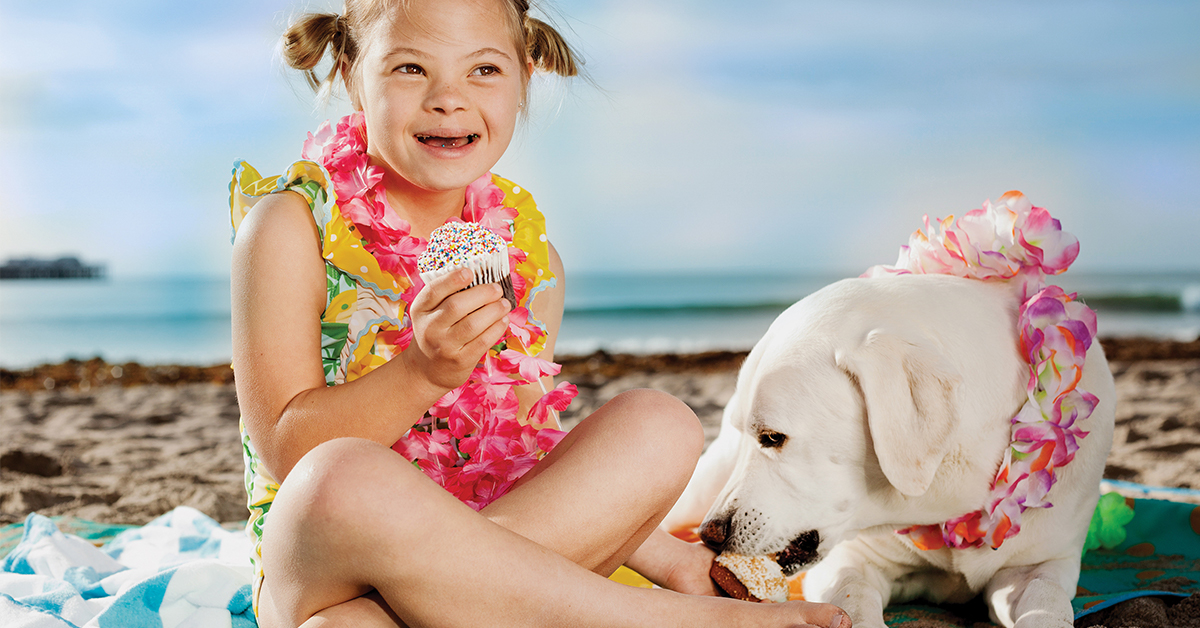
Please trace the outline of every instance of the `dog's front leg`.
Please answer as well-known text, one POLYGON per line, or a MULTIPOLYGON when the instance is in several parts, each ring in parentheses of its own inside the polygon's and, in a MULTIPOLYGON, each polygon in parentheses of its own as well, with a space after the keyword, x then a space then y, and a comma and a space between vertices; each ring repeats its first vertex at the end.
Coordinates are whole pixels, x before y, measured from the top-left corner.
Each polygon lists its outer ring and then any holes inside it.
POLYGON ((810 601, 830 603, 842 608, 850 617, 855 628, 886 628, 883 618, 883 611, 890 598, 893 578, 865 555, 874 554, 856 539, 838 544, 826 558, 806 573, 803 585, 805 598, 810 601))
POLYGON ((1023 628, 1071 628, 1073 624, 1072 594, 1078 579, 1080 560, 1063 558, 1029 566, 1003 568, 987 584, 986 593, 992 620, 1006 627, 1023 628))

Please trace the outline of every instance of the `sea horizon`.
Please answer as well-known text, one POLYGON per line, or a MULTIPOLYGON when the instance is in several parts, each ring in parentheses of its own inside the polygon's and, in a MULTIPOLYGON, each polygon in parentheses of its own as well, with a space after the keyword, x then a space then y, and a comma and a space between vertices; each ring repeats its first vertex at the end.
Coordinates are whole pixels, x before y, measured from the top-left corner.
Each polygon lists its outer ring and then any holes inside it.
MULTIPOLYGON (((204 365, 228 362, 231 355, 229 278, 225 276, 117 276, 100 279, 11 280, 0 281, 0 368, 18 369, 73 359, 99 357, 111 363, 176 364, 204 365)), ((795 273, 726 270, 647 273, 611 272, 577 272, 570 276, 556 354, 585 355, 601 350, 613 353, 692 353, 717 350, 749 350, 777 315, 794 302, 832 282, 856 274, 835 272, 795 273)), ((1200 337, 1200 270, 1173 271, 1081 271, 1050 278, 1050 282, 1076 293, 1097 312, 1101 337, 1141 336, 1187 341, 1200 337)))

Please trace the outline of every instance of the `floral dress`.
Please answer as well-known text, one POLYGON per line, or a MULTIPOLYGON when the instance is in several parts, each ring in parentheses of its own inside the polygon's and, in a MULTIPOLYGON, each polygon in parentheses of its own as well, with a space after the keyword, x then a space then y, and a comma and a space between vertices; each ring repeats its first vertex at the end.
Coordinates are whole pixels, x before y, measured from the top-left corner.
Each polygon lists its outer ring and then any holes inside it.
MULTIPOLYGON (((352 382, 392 359, 407 347, 413 334, 407 308, 423 285, 414 263, 428 242, 410 236, 408 225, 388 208, 382 189, 382 173, 366 159, 365 125, 360 112, 340 120, 336 131, 327 123, 305 143, 304 157, 279 177, 263 177, 246 162, 236 162, 230 189, 233 238, 246 215, 267 194, 286 190, 300 194, 307 202, 320 235, 320 251, 326 267, 326 305, 320 320, 322 366, 327 386, 352 382)), ((536 357, 545 345, 546 327, 531 314, 530 305, 541 291, 554 286, 543 217, 530 194, 507 179, 487 173, 468 187, 462 220, 480 223, 507 240, 516 300, 507 334, 482 359, 468 381, 442 398, 392 448, 477 511, 500 496, 565 435, 557 429, 532 427, 546 423, 551 409, 564 410, 576 392, 574 386, 564 383, 545 394, 522 420, 518 420, 514 386, 541 381, 541 377, 558 374, 559 366, 536 357)), ((279 485, 262 464, 242 422, 241 429, 249 512, 247 531, 254 544, 255 584, 253 598, 256 611, 262 578, 261 541, 265 522, 279 485)))

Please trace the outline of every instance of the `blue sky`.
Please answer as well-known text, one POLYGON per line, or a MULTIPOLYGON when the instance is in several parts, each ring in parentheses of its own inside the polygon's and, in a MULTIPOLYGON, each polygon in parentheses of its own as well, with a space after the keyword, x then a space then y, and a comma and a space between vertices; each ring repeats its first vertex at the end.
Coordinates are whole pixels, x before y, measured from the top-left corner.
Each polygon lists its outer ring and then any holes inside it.
MULTIPOLYGON (((1195 1, 961 2, 558 0, 549 12, 585 57, 593 84, 540 80, 533 87, 533 114, 496 170, 532 190, 548 217, 551 236, 570 271, 607 269, 851 271, 890 261, 923 215, 960 214, 1010 189, 1020 189, 1082 240, 1078 270, 1200 270, 1200 46, 1194 38, 1200 7, 1195 1)), ((225 274, 229 265, 227 186, 232 162, 243 157, 264 172, 278 172, 297 156, 306 131, 348 110, 344 102, 318 109, 298 76, 283 69, 273 50, 290 16, 306 6, 287 2, 176 3, 145 0, 0 2, 0 165, 9 186, 0 199, 0 257, 72 253, 109 264, 112 274, 225 274)))

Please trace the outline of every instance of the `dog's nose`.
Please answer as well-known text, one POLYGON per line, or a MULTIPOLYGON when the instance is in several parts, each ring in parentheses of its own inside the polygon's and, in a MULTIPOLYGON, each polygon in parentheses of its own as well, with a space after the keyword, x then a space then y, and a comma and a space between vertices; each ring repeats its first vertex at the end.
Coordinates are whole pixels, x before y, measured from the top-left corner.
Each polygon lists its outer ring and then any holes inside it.
POLYGON ((726 517, 715 517, 705 521, 700 528, 699 535, 702 541, 710 548, 719 553, 725 544, 728 537, 730 520, 726 517))

